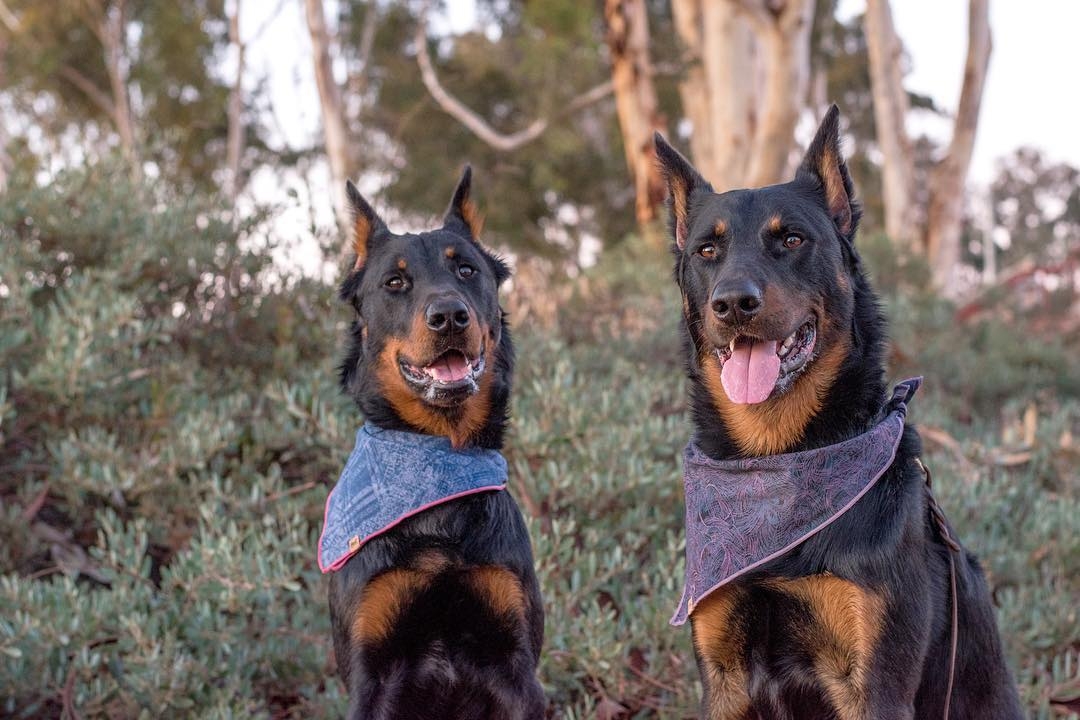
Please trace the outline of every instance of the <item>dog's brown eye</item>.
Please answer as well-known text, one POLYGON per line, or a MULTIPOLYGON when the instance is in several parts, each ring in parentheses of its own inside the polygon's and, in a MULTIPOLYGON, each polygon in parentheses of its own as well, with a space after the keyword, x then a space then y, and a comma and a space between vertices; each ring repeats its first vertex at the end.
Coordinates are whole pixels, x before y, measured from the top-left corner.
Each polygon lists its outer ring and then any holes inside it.
POLYGON ((791 235, 786 236, 783 242, 785 248, 792 249, 799 247, 803 242, 803 238, 798 235, 791 234, 791 235))
POLYGON ((385 283, 385 287, 392 290, 398 290, 403 288, 405 283, 403 279, 399 276, 391 276, 385 283))
POLYGON ((716 246, 710 243, 702 246, 698 249, 697 253, 702 257, 706 259, 713 259, 716 255, 716 246))
POLYGON ((471 266, 465 264, 459 265, 458 272, 459 276, 463 278, 468 278, 475 274, 475 269, 471 266))

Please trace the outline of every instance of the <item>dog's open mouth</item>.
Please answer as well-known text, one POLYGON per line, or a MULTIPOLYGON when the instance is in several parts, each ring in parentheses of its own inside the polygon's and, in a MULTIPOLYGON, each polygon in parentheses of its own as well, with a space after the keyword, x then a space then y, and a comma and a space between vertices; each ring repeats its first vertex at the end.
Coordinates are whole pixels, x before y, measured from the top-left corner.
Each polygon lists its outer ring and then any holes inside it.
POLYGON ((479 382, 485 370, 485 355, 482 349, 475 359, 468 357, 465 352, 458 349, 450 349, 439 355, 427 365, 415 364, 399 356, 399 364, 402 375, 409 385, 428 402, 438 405, 450 405, 475 393, 479 388, 479 382))
POLYGON ((812 315, 783 341, 759 339, 737 334, 726 348, 717 348, 715 352, 721 366, 721 382, 729 399, 736 404, 751 404, 763 402, 775 393, 783 393, 812 357, 816 342, 817 330, 816 317, 812 315))

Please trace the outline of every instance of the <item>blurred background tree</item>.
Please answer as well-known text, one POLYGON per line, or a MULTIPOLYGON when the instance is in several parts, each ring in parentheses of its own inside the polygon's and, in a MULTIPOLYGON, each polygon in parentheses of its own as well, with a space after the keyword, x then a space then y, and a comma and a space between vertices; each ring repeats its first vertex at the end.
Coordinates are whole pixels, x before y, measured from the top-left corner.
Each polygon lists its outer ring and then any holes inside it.
POLYGON ((886 0, 867 0, 864 14, 837 0, 475 0, 475 20, 462 28, 460 3, 374 0, 186 0, 167 4, 135 0, 0 1, 0 717, 339 717, 343 709, 314 549, 324 501, 360 419, 334 386, 339 341, 349 312, 332 301, 348 218, 341 195, 344 177, 355 178, 395 228, 421 228, 440 215, 462 162, 474 164, 488 242, 513 258, 517 271, 506 299, 521 347, 510 458, 515 493, 528 515, 550 618, 543 676, 555 717, 689 717, 699 694, 687 636, 666 628, 681 551, 679 452, 686 435, 677 331, 652 133, 665 132, 721 190, 785 179, 828 102, 841 104, 850 166, 867 211, 859 241, 892 321, 891 373, 932 373, 916 409, 944 502, 964 538, 986 559, 1012 663, 1033 718, 1069 717, 1080 689, 1078 478, 1080 307, 1080 169, 1028 147, 1004 156, 986 187, 964 187, 989 49, 985 1, 971 0, 961 103, 955 118, 905 85, 909 59, 886 0), (296 57, 315 77, 312 108, 292 106, 265 55, 296 57), (295 23, 303 44, 285 46, 270 37, 281 23, 295 23), (929 118, 954 129, 947 142, 917 131, 929 118), (305 111, 321 121, 311 134, 288 132, 305 111))
MULTIPOLYGON (((263 28, 281 12, 284 0, 270 12, 232 0, 202 0, 164 5, 126 0, 67 0, 50 6, 7 0, 0 3, 0 39, 6 120, 0 155, 0 182, 16 166, 53 171, 120 149, 136 178, 144 172, 236 199, 255 171, 329 169, 329 197, 306 197, 314 217, 331 206, 343 231, 349 224, 341 189, 344 178, 362 176, 401 217, 421 220, 443 201, 443 183, 467 157, 498 196, 487 209, 489 241, 510 250, 577 263, 637 230, 659 242, 655 226, 663 196, 652 155, 652 131, 668 132, 718 189, 778 182, 789 175, 799 154, 798 136, 835 100, 843 106, 852 168, 867 205, 866 230, 885 233, 908 253, 925 256, 937 288, 956 296, 970 293, 979 274, 962 242, 974 233, 965 182, 991 50, 987 0, 970 1, 968 52, 952 139, 946 145, 907 130, 911 113, 944 114, 938 107, 904 88, 905 53, 887 0, 869 0, 865 14, 840 15, 837 0, 717 0, 608 0, 602 3, 477 0, 475 26, 463 32, 450 32, 451 7, 428 2, 388 3, 375 0, 303 0, 324 130, 320 141, 292 149, 273 139, 281 110, 272 109, 265 77, 252 78, 244 50, 259 43, 263 28)), ((984 254, 1002 250, 999 230, 984 254)), ((1005 266, 1017 257, 1014 249, 995 260, 1005 266)))

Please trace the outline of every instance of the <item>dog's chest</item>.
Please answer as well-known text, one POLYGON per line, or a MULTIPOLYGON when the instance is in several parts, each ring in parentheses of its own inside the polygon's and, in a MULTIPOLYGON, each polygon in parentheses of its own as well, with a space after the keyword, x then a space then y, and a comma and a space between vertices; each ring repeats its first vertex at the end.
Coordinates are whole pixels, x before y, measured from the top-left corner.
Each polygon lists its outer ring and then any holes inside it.
POLYGON ((790 705, 795 717, 806 717, 806 688, 811 687, 829 707, 822 707, 822 717, 844 719, 865 717, 873 662, 881 631, 886 602, 881 595, 849 581, 827 574, 791 579, 772 579, 736 584, 716 590, 697 607, 692 616, 694 644, 704 675, 709 720, 736 720, 745 717, 750 710, 778 698, 790 705))
POLYGON ((393 568, 372 579, 365 587, 351 625, 353 640, 359 644, 378 645, 386 641, 396 629, 402 633, 438 638, 444 635, 456 637, 466 634, 463 627, 473 615, 485 620, 482 626, 491 629, 493 620, 515 628, 525 623, 527 610, 525 593, 519 578, 507 568, 496 565, 456 567, 440 553, 430 552, 418 557, 408 568, 393 568), (402 618, 412 618, 414 623, 402 622, 402 618))

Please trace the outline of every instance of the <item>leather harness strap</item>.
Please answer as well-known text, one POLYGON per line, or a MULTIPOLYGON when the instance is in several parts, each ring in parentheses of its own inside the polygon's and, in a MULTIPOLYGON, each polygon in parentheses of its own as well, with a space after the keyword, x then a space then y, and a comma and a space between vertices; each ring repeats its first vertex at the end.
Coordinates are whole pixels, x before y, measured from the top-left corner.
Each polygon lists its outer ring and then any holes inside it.
POLYGON ((949 551, 947 555, 949 563, 951 603, 951 635, 948 679, 945 697, 943 720, 948 720, 949 716, 954 679, 958 641, 958 601, 955 556, 962 550, 958 543, 952 538, 943 512, 932 493, 932 479, 930 471, 922 462, 919 457, 914 460, 923 473, 930 517, 943 543, 949 551))

